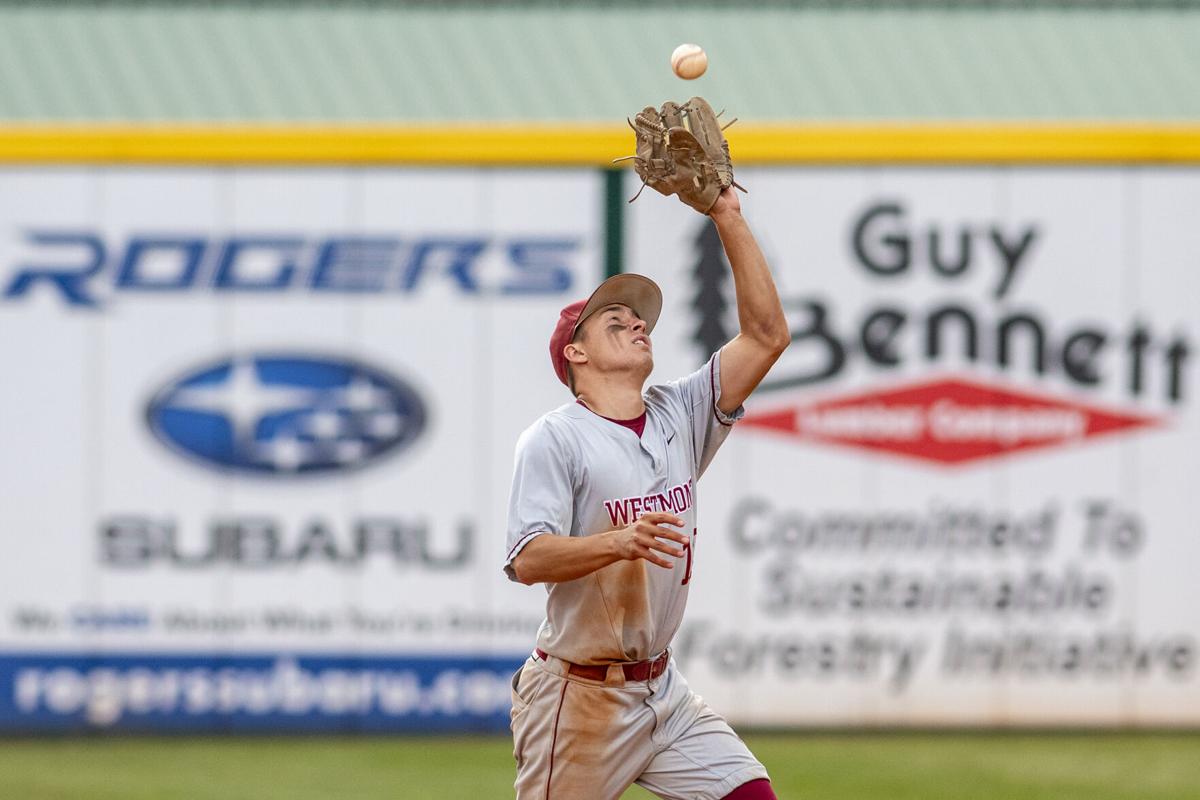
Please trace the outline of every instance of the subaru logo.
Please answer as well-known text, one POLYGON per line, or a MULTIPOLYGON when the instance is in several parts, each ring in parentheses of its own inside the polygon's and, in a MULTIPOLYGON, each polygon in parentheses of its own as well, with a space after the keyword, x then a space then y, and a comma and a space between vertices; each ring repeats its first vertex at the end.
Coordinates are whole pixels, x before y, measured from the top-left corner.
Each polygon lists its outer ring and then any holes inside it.
POLYGON ((425 427, 425 405, 413 389, 395 377, 353 360, 300 354, 258 354, 231 357, 199 366, 158 391, 147 407, 147 423, 158 439, 175 451, 220 469, 267 476, 326 474, 358 468, 387 453, 410 445, 425 427))

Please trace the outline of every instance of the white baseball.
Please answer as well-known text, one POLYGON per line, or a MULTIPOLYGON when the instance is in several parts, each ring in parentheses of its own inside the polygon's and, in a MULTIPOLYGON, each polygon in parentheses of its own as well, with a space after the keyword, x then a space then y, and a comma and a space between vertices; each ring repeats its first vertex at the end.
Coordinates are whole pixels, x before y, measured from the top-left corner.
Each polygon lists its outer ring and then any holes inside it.
POLYGON ((686 80, 690 80, 700 77, 706 70, 708 62, 706 53, 699 45, 691 43, 684 43, 675 48, 670 59, 672 69, 677 76, 686 80))

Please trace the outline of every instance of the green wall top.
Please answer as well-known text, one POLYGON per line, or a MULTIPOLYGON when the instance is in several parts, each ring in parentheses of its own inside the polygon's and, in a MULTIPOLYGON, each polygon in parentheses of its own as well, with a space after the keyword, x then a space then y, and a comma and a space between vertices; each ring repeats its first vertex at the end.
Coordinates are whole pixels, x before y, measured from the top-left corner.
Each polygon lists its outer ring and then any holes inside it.
POLYGON ((768 3, 765 7, 584 6, 535 3, 496 8, 457 3, 444 8, 405 4, 155 3, 0 3, 0 121, 307 121, 358 122, 618 120, 647 104, 700 93, 745 120, 1200 120, 1200 11, 1194 4, 1076 8, 1064 3, 1047 7, 916 4, 901 10, 868 3, 841 9, 815 4, 768 3), (693 83, 675 79, 666 63, 673 47, 683 41, 697 41, 710 52, 710 72, 693 83))

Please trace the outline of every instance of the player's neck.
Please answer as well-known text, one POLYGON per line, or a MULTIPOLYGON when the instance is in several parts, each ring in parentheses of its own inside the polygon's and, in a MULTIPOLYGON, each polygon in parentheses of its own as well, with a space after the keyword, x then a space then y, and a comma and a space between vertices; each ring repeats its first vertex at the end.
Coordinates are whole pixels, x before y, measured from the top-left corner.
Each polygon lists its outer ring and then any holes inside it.
POLYGON ((601 416, 617 420, 635 419, 645 413, 645 405, 640 385, 624 384, 608 384, 600 387, 581 387, 578 398, 588 409, 601 416))

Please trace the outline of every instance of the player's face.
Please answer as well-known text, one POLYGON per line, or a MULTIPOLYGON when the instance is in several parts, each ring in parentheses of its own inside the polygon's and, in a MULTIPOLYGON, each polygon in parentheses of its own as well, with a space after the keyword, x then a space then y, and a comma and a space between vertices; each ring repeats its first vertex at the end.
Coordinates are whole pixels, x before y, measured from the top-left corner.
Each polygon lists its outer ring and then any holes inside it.
POLYGON ((648 375, 653 363, 652 344, 644 321, 630 308, 624 305, 613 304, 590 316, 583 324, 581 341, 591 364, 604 371, 636 369, 643 370, 648 375))

